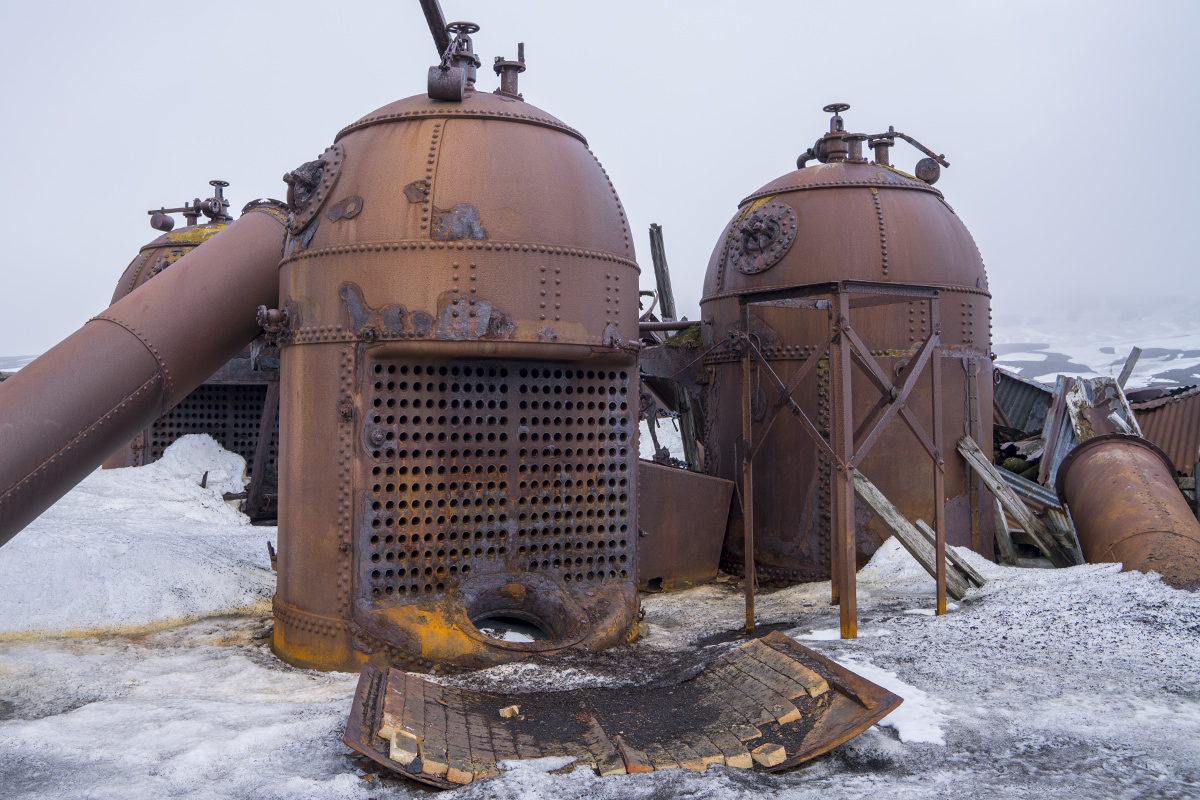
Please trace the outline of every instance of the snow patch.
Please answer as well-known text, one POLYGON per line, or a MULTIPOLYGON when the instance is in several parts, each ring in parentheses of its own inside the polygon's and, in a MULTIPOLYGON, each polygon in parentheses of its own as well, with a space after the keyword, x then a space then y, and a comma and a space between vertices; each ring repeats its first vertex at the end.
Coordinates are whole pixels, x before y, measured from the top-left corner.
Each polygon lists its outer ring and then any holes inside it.
POLYGON ((223 500, 223 493, 243 491, 246 482, 244 458, 226 451, 208 435, 189 435, 176 440, 158 461, 142 467, 95 471, 5 546, 0 555, 0 586, 21 588, 0 593, 0 636, 50 632, 126 629, 239 609, 265 609, 275 588, 266 543, 275 544, 276 529, 251 526, 247 518, 223 500), (207 472, 206 488, 199 486, 207 472))
POLYGON ((875 666, 868 661, 844 657, 837 662, 857 674, 903 698, 904 702, 877 724, 895 729, 901 741, 905 743, 927 743, 945 745, 945 738, 941 728, 948 718, 939 711, 940 705, 924 691, 901 680, 895 673, 875 666))

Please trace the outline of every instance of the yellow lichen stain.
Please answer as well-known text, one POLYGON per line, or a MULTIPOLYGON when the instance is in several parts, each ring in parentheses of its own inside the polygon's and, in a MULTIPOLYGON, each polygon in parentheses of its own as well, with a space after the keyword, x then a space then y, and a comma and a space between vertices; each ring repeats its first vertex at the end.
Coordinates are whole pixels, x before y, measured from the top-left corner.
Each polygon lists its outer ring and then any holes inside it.
POLYGON ((118 637, 134 639, 208 620, 236 617, 251 617, 269 615, 271 610, 269 601, 261 601, 244 607, 217 612, 163 620, 145 625, 103 626, 88 628, 49 631, 44 630, 0 632, 0 643, 91 638, 109 638, 118 637))
POLYGON ((182 242, 198 244, 202 243, 224 229, 225 225, 221 224, 213 224, 211 225, 202 225, 167 234, 166 241, 175 243, 182 242))
POLYGON ((383 612, 389 624, 402 630, 410 636, 421 656, 435 661, 456 662, 471 653, 484 650, 482 646, 464 633, 459 622, 468 623, 464 615, 437 608, 433 609, 405 605, 389 608, 383 612))
POLYGON ((877 177, 882 178, 886 177, 885 171, 922 184, 927 186, 928 184, 913 175, 909 174, 889 165, 879 165, 883 171, 877 173, 877 177))

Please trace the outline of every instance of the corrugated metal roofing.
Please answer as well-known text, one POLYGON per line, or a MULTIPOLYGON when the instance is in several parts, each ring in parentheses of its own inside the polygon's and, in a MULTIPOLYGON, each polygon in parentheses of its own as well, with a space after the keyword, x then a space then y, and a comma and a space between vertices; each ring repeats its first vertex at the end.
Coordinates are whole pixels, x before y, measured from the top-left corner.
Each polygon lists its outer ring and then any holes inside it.
POLYGON ((1051 401, 1052 391, 1049 387, 1033 381, 1021 378, 1002 369, 996 369, 999 380, 993 391, 994 399, 1003 411, 1012 427, 1031 433, 1036 433, 1042 430, 1051 401))
POLYGON ((1195 387, 1185 392, 1132 406, 1145 437, 1165 452, 1172 461, 1179 473, 1186 476, 1195 476, 1197 462, 1200 458, 1200 387, 1195 387))

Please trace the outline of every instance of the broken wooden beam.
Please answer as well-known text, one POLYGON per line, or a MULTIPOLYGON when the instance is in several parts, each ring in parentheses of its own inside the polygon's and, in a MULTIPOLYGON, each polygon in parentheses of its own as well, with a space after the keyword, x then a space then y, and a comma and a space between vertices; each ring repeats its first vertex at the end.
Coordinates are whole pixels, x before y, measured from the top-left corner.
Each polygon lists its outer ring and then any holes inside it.
MULTIPOLYGON (((905 548, 930 575, 936 577, 936 550, 925 538, 866 476, 855 469, 854 476, 855 494, 872 509, 876 516, 896 537, 905 548)), ((964 576, 951 564, 952 569, 946 569, 946 592, 956 600, 961 600, 967 595, 968 583, 964 576)))
POLYGON ((1019 563, 1016 554, 1015 546, 1009 532, 1007 519, 1004 512, 1003 507, 997 498, 993 495, 994 533, 995 540, 1002 560, 1005 564, 1017 567, 1019 563))
POLYGON ((1075 566, 1074 558, 1059 545, 1051 531, 1028 508, 1025 504, 1008 486, 992 463, 970 436, 964 435, 958 442, 957 449, 971 467, 1001 504, 1006 514, 1033 538, 1039 548, 1057 568, 1075 566))
MULTIPOLYGON (((986 583, 985 579, 958 554, 951 547, 947 546, 946 551, 947 563, 959 571, 966 582, 980 588, 986 583)), ((932 547, 936 541, 936 533, 924 520, 918 519, 914 525, 925 537, 932 547)))

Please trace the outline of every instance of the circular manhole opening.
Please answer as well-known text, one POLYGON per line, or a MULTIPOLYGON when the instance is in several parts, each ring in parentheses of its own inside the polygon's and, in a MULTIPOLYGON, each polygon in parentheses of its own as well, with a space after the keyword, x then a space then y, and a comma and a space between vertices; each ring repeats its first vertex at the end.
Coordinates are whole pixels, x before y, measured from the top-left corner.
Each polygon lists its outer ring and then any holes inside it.
POLYGON ((551 636, 538 622, 524 617, 517 616, 509 612, 498 612, 477 617, 471 621, 481 633, 490 638, 511 643, 529 643, 548 640, 551 636))

